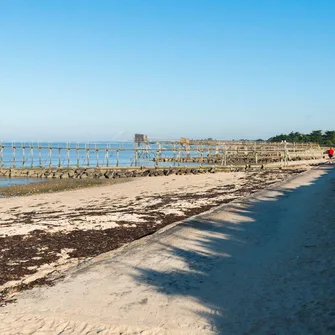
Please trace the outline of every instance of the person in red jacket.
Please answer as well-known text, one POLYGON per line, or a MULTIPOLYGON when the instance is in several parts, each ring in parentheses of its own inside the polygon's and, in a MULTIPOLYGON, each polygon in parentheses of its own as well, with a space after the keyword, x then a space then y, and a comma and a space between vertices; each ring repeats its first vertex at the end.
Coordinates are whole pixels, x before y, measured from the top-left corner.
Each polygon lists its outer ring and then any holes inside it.
POLYGON ((331 146, 330 149, 328 151, 328 155, 330 159, 332 159, 334 155, 334 150, 331 146))

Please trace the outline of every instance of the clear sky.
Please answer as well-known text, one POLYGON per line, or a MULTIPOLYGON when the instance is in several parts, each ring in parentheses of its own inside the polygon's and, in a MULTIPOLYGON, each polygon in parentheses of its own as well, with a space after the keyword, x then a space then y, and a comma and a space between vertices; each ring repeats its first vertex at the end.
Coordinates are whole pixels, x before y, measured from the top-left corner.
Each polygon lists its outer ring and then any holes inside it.
POLYGON ((194 138, 211 137, 223 139, 256 138, 267 138, 282 132, 335 129, 335 0, 187 0, 32 0, 0 0, 0 140, 58 140, 81 141, 132 139, 134 132, 147 133, 149 137, 166 138, 190 137, 194 138))

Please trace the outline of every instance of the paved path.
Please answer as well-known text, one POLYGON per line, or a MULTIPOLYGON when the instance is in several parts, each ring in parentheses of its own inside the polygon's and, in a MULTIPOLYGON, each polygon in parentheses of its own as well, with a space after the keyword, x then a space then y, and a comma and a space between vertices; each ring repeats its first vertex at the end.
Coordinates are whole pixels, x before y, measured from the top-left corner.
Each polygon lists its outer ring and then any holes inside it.
POLYGON ((207 334, 274 334, 278 335, 297 334, 335 334, 335 169, 325 166, 313 170, 269 191, 263 191, 253 197, 216 210, 211 213, 189 221, 127 246, 121 250, 103 255, 86 266, 69 273, 66 278, 50 288, 38 288, 20 295, 17 303, 0 310, 0 334, 207 334))

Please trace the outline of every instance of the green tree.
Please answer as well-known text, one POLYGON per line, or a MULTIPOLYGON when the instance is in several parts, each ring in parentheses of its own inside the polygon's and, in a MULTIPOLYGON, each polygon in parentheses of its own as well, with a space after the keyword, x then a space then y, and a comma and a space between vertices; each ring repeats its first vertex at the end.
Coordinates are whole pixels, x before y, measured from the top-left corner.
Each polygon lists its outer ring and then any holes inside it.
POLYGON ((268 139, 269 142, 280 142, 285 140, 288 142, 303 142, 301 143, 315 142, 321 145, 328 146, 335 146, 335 131, 331 130, 333 131, 328 130, 323 133, 322 130, 314 130, 309 134, 305 134, 298 132, 292 132, 288 134, 283 134, 277 135, 268 139))
POLYGON ((310 137, 311 142, 323 143, 322 142, 323 138, 322 134, 322 130, 315 130, 311 132, 310 137))
POLYGON ((323 144, 326 145, 335 145, 335 131, 325 131, 324 135, 323 136, 323 144))

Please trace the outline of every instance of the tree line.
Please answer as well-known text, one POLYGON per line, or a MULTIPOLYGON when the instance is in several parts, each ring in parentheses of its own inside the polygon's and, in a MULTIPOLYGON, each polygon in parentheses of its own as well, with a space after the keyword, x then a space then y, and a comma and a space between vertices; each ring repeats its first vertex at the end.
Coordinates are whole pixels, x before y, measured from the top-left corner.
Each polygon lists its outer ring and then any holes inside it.
POLYGON ((304 143, 313 142, 323 146, 335 146, 335 130, 322 132, 322 130, 315 130, 308 134, 304 134, 299 132, 292 132, 288 134, 282 134, 272 137, 267 140, 270 142, 280 142, 285 140, 288 142, 297 142, 304 143))

